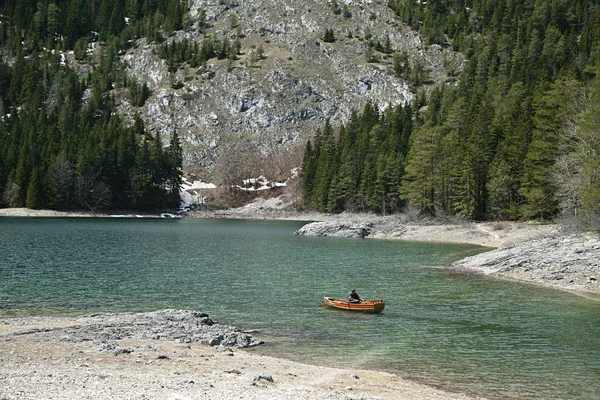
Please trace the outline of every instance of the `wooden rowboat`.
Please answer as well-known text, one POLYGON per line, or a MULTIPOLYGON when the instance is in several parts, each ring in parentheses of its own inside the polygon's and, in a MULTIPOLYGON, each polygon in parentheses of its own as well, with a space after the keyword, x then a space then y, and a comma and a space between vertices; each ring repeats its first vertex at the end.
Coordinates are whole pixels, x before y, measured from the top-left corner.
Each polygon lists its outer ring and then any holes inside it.
POLYGON ((324 303, 326 306, 352 311, 372 313, 378 313, 384 310, 385 304, 382 300, 365 300, 358 302, 349 302, 345 300, 324 296, 324 303))

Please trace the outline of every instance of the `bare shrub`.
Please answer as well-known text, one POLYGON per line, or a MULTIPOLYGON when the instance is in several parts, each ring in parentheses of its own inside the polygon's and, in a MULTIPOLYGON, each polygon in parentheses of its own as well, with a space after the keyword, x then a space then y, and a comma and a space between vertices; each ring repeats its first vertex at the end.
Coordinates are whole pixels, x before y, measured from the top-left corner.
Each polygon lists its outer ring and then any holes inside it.
POLYGON ((493 222, 490 226, 493 231, 498 231, 505 230, 509 228, 509 223, 504 221, 495 221, 497 222, 493 222))

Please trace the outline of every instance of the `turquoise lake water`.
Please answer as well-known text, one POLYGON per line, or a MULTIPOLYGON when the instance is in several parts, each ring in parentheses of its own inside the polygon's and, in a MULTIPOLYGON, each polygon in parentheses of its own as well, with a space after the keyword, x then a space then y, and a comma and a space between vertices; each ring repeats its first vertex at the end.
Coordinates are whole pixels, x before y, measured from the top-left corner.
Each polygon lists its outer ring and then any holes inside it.
POLYGON ((498 399, 600 399, 600 302, 565 292, 477 276, 457 276, 444 273, 443 265, 483 250, 480 246, 416 243, 398 241, 299 237, 292 234, 303 222, 200 219, 36 218, 0 218, 0 316, 85 314, 98 312, 143 311, 174 307, 206 311, 216 322, 235 325, 244 330, 255 330, 254 335, 267 343, 250 351, 299 361, 334 366, 379 369, 447 390, 498 399), (365 298, 384 298, 387 306, 382 314, 364 315, 319 307, 324 295, 344 297, 352 286, 365 298))

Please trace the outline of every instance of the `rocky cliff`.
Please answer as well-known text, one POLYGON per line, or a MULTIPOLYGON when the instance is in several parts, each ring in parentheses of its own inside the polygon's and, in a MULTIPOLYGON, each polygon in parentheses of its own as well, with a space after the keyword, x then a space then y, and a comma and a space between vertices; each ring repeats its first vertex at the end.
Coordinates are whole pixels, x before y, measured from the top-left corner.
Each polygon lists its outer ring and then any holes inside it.
POLYGON ((187 28, 166 38, 167 42, 186 39, 201 43, 209 38, 220 40, 241 40, 241 51, 235 61, 212 59, 197 69, 185 64, 173 72, 168 71, 167 61, 157 55, 157 44, 141 39, 123 56, 129 74, 150 88, 152 95, 139 110, 124 99, 120 105, 121 112, 130 118, 138 111, 148 127, 166 140, 175 128, 183 140, 185 166, 213 167, 218 152, 228 143, 234 143, 237 149, 272 155, 281 149, 304 145, 306 139, 329 118, 334 125, 347 120, 353 110, 360 110, 368 100, 382 108, 410 102, 415 89, 394 73, 392 53, 373 50, 368 41, 388 44, 388 50, 408 53, 411 63, 419 63, 428 73, 432 84, 446 79, 444 64, 460 64, 460 56, 438 46, 425 46, 417 34, 398 22, 384 0, 339 0, 337 13, 329 1, 293 0, 278 2, 262 0, 191 0, 187 28), (335 42, 322 41, 325 29, 333 29, 335 42), (199 29, 199 15, 206 15, 207 29, 199 29), (263 56, 251 60, 252 54, 260 50, 263 56))

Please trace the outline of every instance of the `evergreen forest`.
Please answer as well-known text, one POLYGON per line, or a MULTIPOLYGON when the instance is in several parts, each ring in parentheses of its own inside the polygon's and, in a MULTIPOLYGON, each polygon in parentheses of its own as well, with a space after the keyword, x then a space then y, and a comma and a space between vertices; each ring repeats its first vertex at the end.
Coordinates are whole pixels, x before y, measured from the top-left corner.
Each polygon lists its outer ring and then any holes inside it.
POLYGON ((170 209, 179 207, 179 193, 182 180, 182 152, 177 131, 172 132, 169 143, 164 143, 159 135, 150 133, 136 113, 133 123, 126 123, 116 110, 114 93, 119 90, 129 95, 133 105, 142 106, 150 94, 146 85, 141 85, 126 75, 118 55, 136 38, 144 36, 160 41, 160 32, 181 29, 183 22, 182 2, 165 0, 6 0, 0 3, 0 206, 63 209, 170 209), (75 69, 63 59, 71 53, 81 68, 75 69), (96 55, 91 44, 102 43, 101 54, 96 55))
POLYGON ((334 128, 327 122, 307 144, 303 165, 303 190, 305 206, 325 212, 366 211, 386 214, 409 208, 426 215, 447 215, 470 219, 546 220, 562 216, 600 227, 600 0, 433 0, 425 2, 389 0, 388 5, 402 21, 421 33, 428 43, 451 47, 465 55, 466 61, 457 80, 416 94, 414 102, 392 110, 378 111, 377 105, 369 104, 346 123, 334 128))

